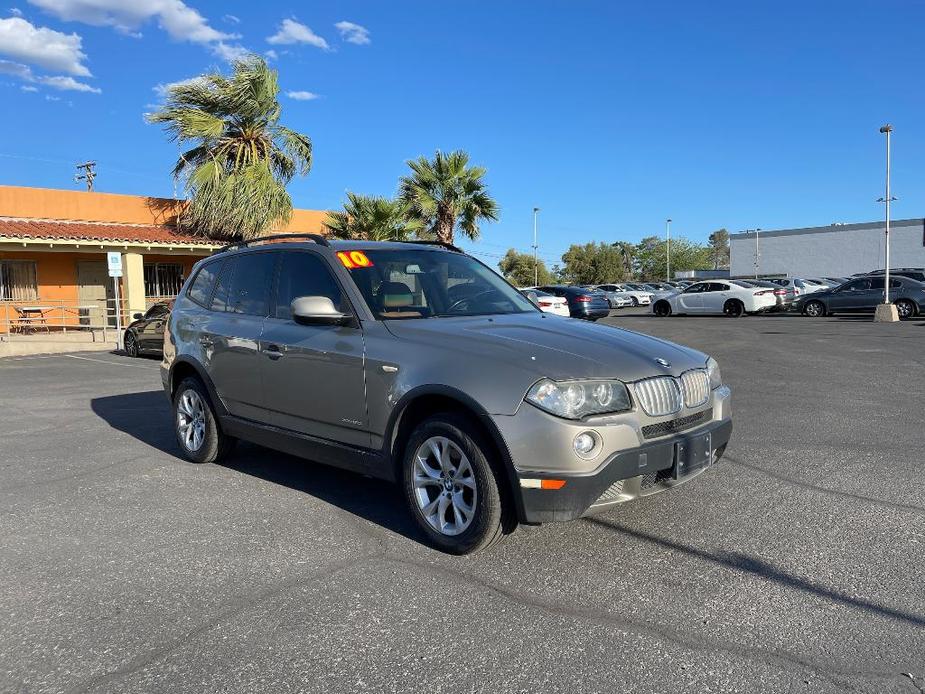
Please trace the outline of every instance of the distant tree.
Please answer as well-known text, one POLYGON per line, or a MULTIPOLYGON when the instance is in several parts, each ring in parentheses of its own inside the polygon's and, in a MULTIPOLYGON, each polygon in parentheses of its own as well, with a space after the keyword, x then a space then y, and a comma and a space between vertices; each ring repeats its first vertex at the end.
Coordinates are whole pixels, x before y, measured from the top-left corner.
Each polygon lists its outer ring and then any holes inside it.
POLYGON ((618 241, 612 244, 620 253, 622 259, 624 272, 624 278, 629 278, 633 276, 635 269, 635 254, 636 248, 634 244, 624 241, 618 241))
MULTIPOLYGON (((649 236, 642 239, 636 247, 636 261, 637 273, 641 279, 652 280, 664 280, 666 276, 666 241, 656 236, 649 236)), ((710 268, 713 264, 709 247, 691 241, 683 237, 672 238, 670 246, 672 273, 683 270, 704 269, 710 268)))
POLYGON ((174 177, 184 181, 189 203, 181 218, 182 225, 192 231, 211 238, 251 238, 289 221, 293 204, 285 187, 295 175, 307 175, 312 165, 312 143, 308 136, 279 124, 281 107, 277 98, 279 90, 276 71, 269 68, 265 60, 255 55, 234 61, 231 78, 215 72, 169 87, 165 104, 147 117, 148 122, 163 124, 171 139, 181 143, 192 143, 192 147, 183 152, 173 170, 174 177))
POLYGON ((506 279, 516 286, 521 287, 552 284, 554 280, 553 276, 546 267, 543 261, 539 260, 536 267, 538 280, 534 283, 534 259, 532 255, 518 252, 514 249, 509 249, 505 255, 498 264, 498 268, 506 279))
POLYGON ((456 230, 472 241, 480 236, 480 221, 497 221, 499 213, 498 204, 489 193, 483 179, 486 171, 483 167, 469 166, 469 155, 461 150, 447 154, 437 151, 433 159, 422 157, 408 162, 411 174, 400 179, 400 199, 406 204, 409 217, 418 220, 437 240, 447 243, 453 243, 456 230))
POLYGON ((709 237, 710 253, 713 263, 714 269, 728 268, 730 259, 729 237, 729 233, 724 227, 712 233, 709 237))
POLYGON ((624 265, 624 260, 621 251, 609 244, 601 243, 589 243, 582 245, 574 244, 562 255, 563 266, 563 280, 575 284, 597 284, 614 282, 623 280, 627 275, 624 265))
POLYGON ((343 211, 330 212, 323 224, 334 238, 382 241, 402 241, 418 238, 423 229, 423 225, 420 220, 408 218, 406 205, 400 201, 377 196, 369 196, 348 192, 343 211))

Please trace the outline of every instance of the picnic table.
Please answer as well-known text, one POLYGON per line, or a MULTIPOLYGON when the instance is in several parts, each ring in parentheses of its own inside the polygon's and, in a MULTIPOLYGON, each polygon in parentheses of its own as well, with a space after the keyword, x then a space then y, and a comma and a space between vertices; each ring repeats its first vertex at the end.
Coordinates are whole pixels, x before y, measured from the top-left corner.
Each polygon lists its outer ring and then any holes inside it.
POLYGON ((19 315, 14 326, 19 332, 26 333, 32 333, 38 328, 44 328, 47 333, 49 330, 47 323, 46 314, 54 309, 54 306, 13 306, 19 315))

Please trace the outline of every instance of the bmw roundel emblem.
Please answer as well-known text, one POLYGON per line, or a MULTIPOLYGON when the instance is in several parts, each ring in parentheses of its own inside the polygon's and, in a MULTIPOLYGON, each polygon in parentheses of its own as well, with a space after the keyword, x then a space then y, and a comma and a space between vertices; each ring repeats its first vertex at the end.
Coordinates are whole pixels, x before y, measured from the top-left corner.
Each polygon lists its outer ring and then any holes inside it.
POLYGON ((657 358, 655 359, 656 363, 665 368, 670 368, 670 363, 666 360, 662 358, 657 358))

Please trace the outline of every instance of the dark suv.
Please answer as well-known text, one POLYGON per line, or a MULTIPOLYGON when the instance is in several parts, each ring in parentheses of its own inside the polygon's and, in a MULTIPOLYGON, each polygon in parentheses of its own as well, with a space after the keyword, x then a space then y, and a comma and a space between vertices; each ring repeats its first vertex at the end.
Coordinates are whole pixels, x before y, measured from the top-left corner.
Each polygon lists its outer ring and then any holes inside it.
POLYGON ((164 341, 163 385, 172 403, 176 437, 185 456, 194 462, 216 462, 239 438, 400 484, 414 520, 433 544, 447 551, 466 554, 487 546, 521 523, 567 520, 675 486, 696 476, 723 455, 731 430, 730 394, 713 359, 694 350, 633 332, 546 315, 490 268, 454 248, 431 244, 327 241, 319 235, 307 243, 274 236, 228 248, 198 263, 175 302, 164 341))

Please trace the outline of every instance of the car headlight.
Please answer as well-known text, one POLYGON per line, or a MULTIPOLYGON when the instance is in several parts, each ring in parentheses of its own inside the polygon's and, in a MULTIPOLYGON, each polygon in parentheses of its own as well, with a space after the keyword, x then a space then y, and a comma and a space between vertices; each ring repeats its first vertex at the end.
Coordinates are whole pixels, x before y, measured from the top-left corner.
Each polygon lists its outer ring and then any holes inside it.
POLYGON ((622 382, 609 380, 569 381, 556 382, 549 379, 542 379, 527 392, 526 401, 554 415, 570 419, 579 419, 591 415, 617 412, 627 410, 631 407, 630 398, 626 387, 622 382))
POLYGON ((722 385, 722 378, 719 366, 716 360, 711 357, 707 362, 707 370, 711 389, 716 389, 722 385))

